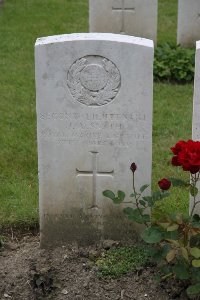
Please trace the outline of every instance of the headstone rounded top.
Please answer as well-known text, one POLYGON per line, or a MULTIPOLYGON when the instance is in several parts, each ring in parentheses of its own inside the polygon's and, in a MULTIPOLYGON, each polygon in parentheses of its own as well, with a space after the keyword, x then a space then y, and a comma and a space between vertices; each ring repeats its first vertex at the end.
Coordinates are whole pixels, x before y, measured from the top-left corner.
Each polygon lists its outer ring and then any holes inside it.
POLYGON ((123 34, 103 33, 74 33, 72 34, 67 34, 51 36, 43 37, 37 39, 36 42, 35 46, 42 45, 57 43, 67 42, 72 41, 91 41, 107 41, 112 42, 127 43, 132 44, 149 47, 153 48, 153 41, 149 39, 138 37, 123 34))

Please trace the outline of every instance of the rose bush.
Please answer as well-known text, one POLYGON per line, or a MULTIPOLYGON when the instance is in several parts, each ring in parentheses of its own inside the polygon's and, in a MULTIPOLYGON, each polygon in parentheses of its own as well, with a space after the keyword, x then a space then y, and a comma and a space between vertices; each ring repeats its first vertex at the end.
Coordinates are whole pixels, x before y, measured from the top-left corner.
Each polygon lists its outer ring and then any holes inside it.
MULTIPOLYGON (((200 202, 197 197, 198 193, 197 183, 200 176, 200 143, 192 140, 186 141, 179 141, 175 146, 171 148, 173 155, 171 162, 173 166, 181 166, 184 171, 190 172, 190 180, 186 181, 173 178, 164 178, 158 181, 159 190, 153 193, 149 196, 143 195, 148 187, 147 183, 137 191, 135 185, 135 173, 138 168, 135 162, 131 164, 130 168, 133 178, 133 192, 129 196, 133 199, 131 207, 125 207, 124 212, 128 219, 140 224, 144 224, 145 228, 141 235, 142 239, 147 243, 152 245, 150 252, 151 257, 159 263, 160 271, 160 280, 166 280, 172 277, 175 279, 182 280, 189 297, 195 295, 200 295, 200 248, 193 245, 194 237, 200 236, 200 216, 195 213, 195 208, 200 202), (154 209, 158 201, 163 201, 164 198, 170 195, 168 191, 172 187, 180 187, 188 189, 193 200, 191 210, 187 216, 181 213, 171 214, 162 214, 159 219, 153 220, 148 212, 147 208, 154 209)), ((116 196, 112 191, 106 190, 102 194, 111 199, 114 203, 118 205, 124 201, 126 195, 123 191, 118 191, 116 196)))

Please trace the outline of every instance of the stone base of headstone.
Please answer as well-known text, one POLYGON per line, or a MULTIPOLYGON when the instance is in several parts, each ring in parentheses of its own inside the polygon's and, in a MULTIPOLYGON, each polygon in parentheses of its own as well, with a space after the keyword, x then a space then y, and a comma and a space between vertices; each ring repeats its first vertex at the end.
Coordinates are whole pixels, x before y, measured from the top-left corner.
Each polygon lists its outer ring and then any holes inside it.
POLYGON ((123 213, 119 208, 112 209, 112 214, 106 216, 90 215, 82 213, 79 211, 71 211, 73 217, 69 218, 68 216, 60 215, 61 216, 49 215, 45 216, 42 222, 41 239, 41 247, 43 248, 62 245, 70 243, 74 241, 83 246, 93 244, 100 241, 109 239, 119 241, 123 241, 130 240, 137 241, 139 234, 143 227, 137 225, 127 219, 123 213))

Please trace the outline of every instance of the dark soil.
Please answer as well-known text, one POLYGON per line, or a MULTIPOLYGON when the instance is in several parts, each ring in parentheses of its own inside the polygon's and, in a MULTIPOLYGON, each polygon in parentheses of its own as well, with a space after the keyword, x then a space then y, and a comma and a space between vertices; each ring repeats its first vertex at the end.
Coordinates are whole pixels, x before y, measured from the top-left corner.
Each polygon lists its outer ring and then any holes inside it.
POLYGON ((101 279, 98 275, 98 269, 94 264, 95 257, 106 251, 102 245, 84 248, 80 248, 74 245, 59 247, 53 250, 45 250, 39 248, 39 238, 34 236, 25 236, 19 240, 15 239, 6 242, 0 251, 0 299, 25 300, 55 299, 60 300, 79 300, 83 299, 92 300, 107 300, 105 299, 114 300, 144 300, 142 299, 150 300, 188 299, 180 286, 163 283, 156 283, 152 278, 157 272, 155 267, 150 265, 137 271, 128 274, 116 279, 101 279))

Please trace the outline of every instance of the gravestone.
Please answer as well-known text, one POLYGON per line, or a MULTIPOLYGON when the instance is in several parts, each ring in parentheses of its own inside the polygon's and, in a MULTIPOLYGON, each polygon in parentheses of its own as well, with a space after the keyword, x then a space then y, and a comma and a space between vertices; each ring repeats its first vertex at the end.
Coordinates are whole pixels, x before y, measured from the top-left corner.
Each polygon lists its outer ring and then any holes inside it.
POLYGON ((195 47, 195 45, 196 41, 200 39, 200 1, 198 0, 179 0, 178 5, 178 23, 177 40, 177 44, 179 44, 184 47, 195 47))
POLYGON ((38 146, 41 247, 73 241, 88 244, 101 239, 121 239, 129 236, 133 237, 134 226, 124 216, 122 210, 127 204, 116 206, 107 198, 103 197, 102 192, 107 189, 117 192, 118 188, 125 191, 128 196, 132 191, 132 174, 129 167, 133 161, 137 164, 136 181, 137 187, 151 182, 152 146, 152 107, 153 63, 153 41, 123 35, 90 33, 88 34, 74 34, 39 38, 36 42, 35 51, 36 69, 37 126, 38 146))
POLYGON ((142 37, 154 40, 156 43, 157 31, 157 11, 158 9, 157 0, 96 0, 89 0, 89 22, 90 32, 107 32, 118 33, 136 36, 142 37))
MULTIPOLYGON (((194 87, 193 106, 193 114, 192 133, 192 139, 196 141, 200 141, 200 41, 199 41, 197 42, 196 43, 196 49, 195 68, 195 72, 194 87)), ((199 203, 196 207, 196 211, 199 215, 200 213, 200 207, 199 203)), ((193 199, 191 196, 190 203, 190 210, 191 210, 193 203, 193 199)), ((197 185, 198 185, 199 192, 200 190, 200 181, 197 185)), ((200 199, 200 193, 198 195, 199 201, 200 199)))

